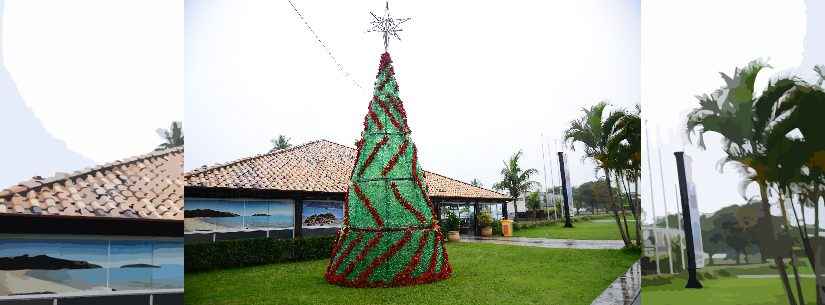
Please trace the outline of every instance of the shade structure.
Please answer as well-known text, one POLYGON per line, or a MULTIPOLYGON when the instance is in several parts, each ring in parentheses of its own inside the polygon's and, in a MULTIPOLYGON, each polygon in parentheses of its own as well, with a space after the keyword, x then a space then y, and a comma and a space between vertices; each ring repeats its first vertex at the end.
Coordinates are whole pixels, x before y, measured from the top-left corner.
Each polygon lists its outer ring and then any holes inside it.
POLYGON ((383 287, 411 285, 431 282, 448 278, 452 271, 432 203, 428 196, 424 173, 417 161, 417 148, 411 138, 405 110, 398 94, 398 87, 389 53, 383 53, 381 58, 372 98, 364 121, 361 139, 357 143, 357 157, 352 172, 344 207, 344 223, 336 238, 325 277, 329 283, 352 287, 383 287))

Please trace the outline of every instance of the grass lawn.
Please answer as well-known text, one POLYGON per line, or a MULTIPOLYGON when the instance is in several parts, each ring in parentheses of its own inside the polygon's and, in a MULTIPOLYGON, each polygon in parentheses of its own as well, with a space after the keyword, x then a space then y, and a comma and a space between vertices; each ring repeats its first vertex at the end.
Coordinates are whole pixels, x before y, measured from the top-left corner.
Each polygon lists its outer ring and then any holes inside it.
MULTIPOLYGON (((559 239, 596 240, 621 240, 622 238, 614 219, 610 218, 601 218, 592 220, 575 222, 572 228, 564 228, 562 223, 548 225, 514 231, 513 236, 538 238, 559 239)), ((628 218, 628 224, 632 240, 635 239, 635 231, 634 222, 628 218)))
POLYGON ((557 249, 473 243, 447 243, 450 262, 453 267, 453 274, 450 279, 430 284, 398 288, 347 288, 329 285, 323 277, 328 260, 322 260, 268 265, 185 275, 185 303, 191 305, 201 305, 312 304, 565 304, 589 304, 618 276, 626 271, 629 266, 639 258, 639 254, 620 250, 585 250, 557 249))
MULTIPOLYGON (((700 289, 684 289, 686 280, 679 278, 674 279, 671 284, 651 286, 643 284, 642 293, 642 304, 673 305, 682 305, 705 304, 723 305, 744 304, 761 305, 788 304, 787 298, 779 278, 753 279, 743 279, 732 277, 724 277, 715 279, 706 279, 702 281, 704 288, 700 289)), ((806 303, 811 304, 815 303, 815 280, 811 278, 801 278, 806 303)))
MULTIPOLYGON (((681 274, 674 277, 666 275, 662 276, 643 276, 642 304, 682 305, 695 304, 717 304, 721 305, 736 304, 788 304, 786 296, 780 278, 763 278, 759 279, 743 278, 737 278, 736 275, 778 275, 777 271, 769 267, 769 264, 753 264, 749 265, 711 266, 698 270, 706 278, 701 280, 704 288, 700 289, 685 289, 686 275, 681 274), (708 278, 707 274, 711 274, 712 278, 708 278)), ((802 277, 801 280, 806 303, 815 304, 815 279, 802 277)), ((802 261, 803 265, 800 269, 800 274, 812 275, 813 274, 806 261, 802 261)), ((792 286, 796 294, 795 280, 791 276, 792 286)))

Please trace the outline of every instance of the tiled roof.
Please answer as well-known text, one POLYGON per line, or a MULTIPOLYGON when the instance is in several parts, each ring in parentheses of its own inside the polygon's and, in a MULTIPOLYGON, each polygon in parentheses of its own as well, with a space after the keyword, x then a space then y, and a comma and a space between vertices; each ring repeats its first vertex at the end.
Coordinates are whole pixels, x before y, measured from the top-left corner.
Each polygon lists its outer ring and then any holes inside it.
MULTIPOLYGON (((357 157, 355 149, 325 140, 319 140, 297 146, 209 167, 205 166, 186 173, 184 177, 186 186, 199 187, 232 188, 262 189, 269 190, 321 192, 341 193, 346 192, 353 166, 357 157)), ((429 186, 429 195, 433 197, 479 199, 509 199, 505 195, 486 189, 475 186, 431 172, 425 171, 426 181, 429 186)))
POLYGON ((183 220, 183 171, 184 149, 180 147, 155 152, 69 173, 59 173, 50 178, 36 177, 0 191, 0 214, 14 214, 130 218, 183 220))

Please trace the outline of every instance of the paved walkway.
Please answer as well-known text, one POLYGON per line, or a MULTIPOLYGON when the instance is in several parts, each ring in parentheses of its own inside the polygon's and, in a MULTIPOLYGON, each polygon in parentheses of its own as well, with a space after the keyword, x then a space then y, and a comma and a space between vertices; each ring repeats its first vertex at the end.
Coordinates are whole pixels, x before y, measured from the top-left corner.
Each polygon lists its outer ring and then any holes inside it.
POLYGON ((462 242, 473 242, 516 245, 550 248, 575 249, 621 249, 625 246, 622 240, 583 240, 561 239, 528 238, 526 237, 493 237, 467 236, 461 235, 462 242))
MULTIPOLYGON (((530 238, 522 237, 491 237, 469 236, 461 236, 461 242, 472 242, 501 244, 525 246, 549 248, 576 249, 620 249, 624 247, 623 241, 605 240, 577 240, 530 238)), ((627 272, 621 275, 594 300, 591 305, 641 305, 641 274, 639 261, 638 261, 629 268, 627 272)))
POLYGON ((641 300, 640 290, 641 288, 641 275, 639 262, 638 261, 630 267, 626 273, 620 276, 591 303, 591 305, 641 305, 641 300))

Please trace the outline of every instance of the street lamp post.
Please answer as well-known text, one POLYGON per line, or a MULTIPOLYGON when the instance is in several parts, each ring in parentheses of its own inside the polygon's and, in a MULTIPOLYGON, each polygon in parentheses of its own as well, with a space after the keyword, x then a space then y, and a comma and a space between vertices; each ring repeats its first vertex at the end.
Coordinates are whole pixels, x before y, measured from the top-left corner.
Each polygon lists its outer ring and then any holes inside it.
POLYGON ((565 223, 564 228, 571 228, 573 227, 570 216, 569 203, 570 199, 567 190, 569 182, 570 183, 567 179, 564 156, 563 152, 558 152, 559 161, 561 178, 562 184, 562 191, 564 203, 564 211, 565 223))
POLYGON ((688 191, 688 184, 685 165, 684 152, 674 152, 676 160, 679 183, 681 202, 683 217, 683 225, 687 250, 688 265, 687 268, 689 276, 685 288, 701 288, 703 287, 696 274, 696 268, 697 270, 694 243, 694 239, 691 220, 691 213, 689 205, 690 199, 688 191))

